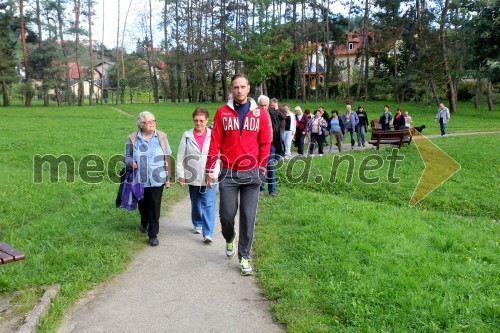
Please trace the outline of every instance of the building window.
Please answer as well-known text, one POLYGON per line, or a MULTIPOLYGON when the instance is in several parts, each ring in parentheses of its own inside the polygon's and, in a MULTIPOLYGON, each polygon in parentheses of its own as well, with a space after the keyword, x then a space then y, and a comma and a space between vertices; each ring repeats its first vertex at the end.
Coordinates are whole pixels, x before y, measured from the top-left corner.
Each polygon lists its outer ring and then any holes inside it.
POLYGON ((348 45, 348 49, 351 50, 353 49, 354 45, 353 43, 349 43, 348 45))

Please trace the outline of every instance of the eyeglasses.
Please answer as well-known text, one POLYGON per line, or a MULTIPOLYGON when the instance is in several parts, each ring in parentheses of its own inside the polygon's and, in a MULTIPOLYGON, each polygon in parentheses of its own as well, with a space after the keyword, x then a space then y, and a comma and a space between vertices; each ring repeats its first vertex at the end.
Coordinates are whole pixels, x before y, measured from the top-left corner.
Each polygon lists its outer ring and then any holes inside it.
POLYGON ((148 121, 144 121, 140 123, 145 124, 151 125, 156 123, 156 120, 150 120, 148 121))

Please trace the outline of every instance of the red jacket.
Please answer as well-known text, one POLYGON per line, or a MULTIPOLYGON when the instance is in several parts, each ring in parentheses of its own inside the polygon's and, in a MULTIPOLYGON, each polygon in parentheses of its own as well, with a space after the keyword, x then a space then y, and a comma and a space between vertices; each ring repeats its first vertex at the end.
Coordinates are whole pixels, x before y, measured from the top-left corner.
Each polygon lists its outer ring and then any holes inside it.
POLYGON ((264 109, 259 108, 253 99, 248 98, 251 104, 250 110, 246 115, 243 128, 240 132, 238 115, 234 108, 233 100, 230 100, 227 104, 220 107, 215 114, 212 130, 211 141, 207 159, 206 168, 207 173, 212 173, 218 157, 220 159, 222 167, 234 170, 249 170, 259 167, 266 168, 267 162, 269 157, 271 141, 269 117, 264 109))

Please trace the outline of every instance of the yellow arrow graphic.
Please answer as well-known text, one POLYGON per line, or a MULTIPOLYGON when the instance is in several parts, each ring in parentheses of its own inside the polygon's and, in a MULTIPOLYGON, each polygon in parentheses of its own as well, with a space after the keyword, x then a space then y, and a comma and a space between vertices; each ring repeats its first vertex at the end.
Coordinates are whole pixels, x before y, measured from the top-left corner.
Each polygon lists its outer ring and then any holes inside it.
POLYGON ((423 135, 416 130, 413 137, 420 155, 424 163, 425 168, 409 203, 411 208, 423 199, 454 174, 461 168, 460 164, 444 152, 423 135))

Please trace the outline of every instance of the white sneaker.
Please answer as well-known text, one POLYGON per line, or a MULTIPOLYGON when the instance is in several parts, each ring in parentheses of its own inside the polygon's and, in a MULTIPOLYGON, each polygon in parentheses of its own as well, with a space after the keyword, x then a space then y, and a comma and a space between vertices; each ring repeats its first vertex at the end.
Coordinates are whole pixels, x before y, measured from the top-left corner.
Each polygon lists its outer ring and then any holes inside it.
POLYGON ((202 232, 202 227, 194 227, 193 232, 195 234, 201 234, 202 232))
POLYGON ((249 260, 245 258, 242 258, 240 261, 240 269, 241 275, 245 276, 254 274, 253 273, 253 270, 251 266, 250 265, 249 260))
POLYGON ((212 241, 212 237, 208 236, 204 236, 204 239, 203 240, 205 244, 208 244, 212 243, 213 239, 212 241))

